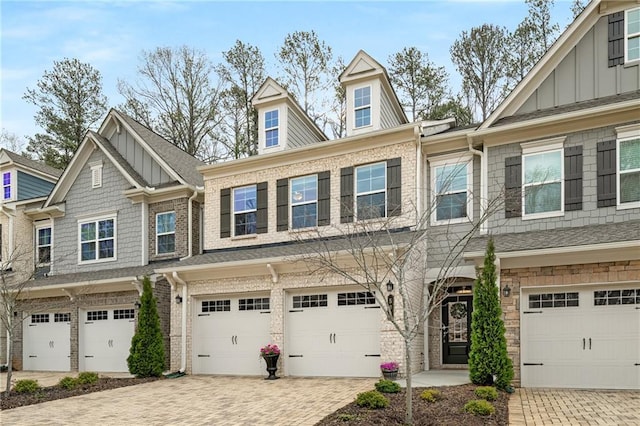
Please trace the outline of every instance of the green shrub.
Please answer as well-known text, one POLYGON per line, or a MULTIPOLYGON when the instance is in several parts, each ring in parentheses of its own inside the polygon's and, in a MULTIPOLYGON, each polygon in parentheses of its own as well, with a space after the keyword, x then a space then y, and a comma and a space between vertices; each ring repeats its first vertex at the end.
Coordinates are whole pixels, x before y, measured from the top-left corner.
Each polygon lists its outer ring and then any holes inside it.
POLYGON ((66 376, 67 377, 63 377, 58 383, 58 386, 64 389, 69 390, 74 388, 78 385, 78 381, 77 379, 72 377, 66 376))
POLYGON ((26 379, 21 380, 17 380, 14 385, 13 390, 17 393, 34 393, 41 389, 41 387, 36 380, 26 379))
POLYGON ((439 399, 441 398, 441 393, 439 390, 433 389, 427 389, 422 392, 420 396, 423 400, 430 402, 435 402, 439 399))
POLYGON ((476 415, 481 415, 483 416, 492 414, 495 410, 494 406, 489 402, 485 400, 472 400, 467 402, 464 407, 464 411, 476 415))
POLYGON ((477 397, 488 401, 493 401, 497 399, 498 395, 496 388, 489 386, 483 386, 476 388, 474 392, 477 397))
POLYGON ((400 391, 400 385, 397 383, 393 381, 389 380, 381 379, 375 385, 376 390, 383 393, 396 393, 400 391))
POLYGON ((337 415, 338 420, 345 422, 353 421, 357 419, 358 418, 357 415, 353 414, 346 413, 342 413, 337 415))
POLYGON ((389 404, 389 400, 383 395, 377 391, 373 390, 358 394, 356 400, 356 404, 361 407, 376 409, 381 408, 386 408, 389 404))
POLYGON ((83 372, 79 373, 78 378, 76 379, 78 384, 94 384, 98 382, 99 378, 98 374, 94 372, 83 372))

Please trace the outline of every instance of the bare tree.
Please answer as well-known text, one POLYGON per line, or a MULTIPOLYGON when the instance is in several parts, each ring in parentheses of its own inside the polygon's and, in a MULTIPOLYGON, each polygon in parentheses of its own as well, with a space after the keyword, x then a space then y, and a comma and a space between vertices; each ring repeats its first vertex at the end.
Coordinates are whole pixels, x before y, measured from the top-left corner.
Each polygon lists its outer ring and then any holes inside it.
MULTIPOLYGON (((406 217, 399 216, 357 221, 347 224, 318 228, 314 244, 308 243, 307 254, 301 255, 311 272, 342 277, 345 281, 359 286, 374 295, 386 317, 404 341, 404 358, 407 388, 405 424, 413 424, 412 397, 412 361, 411 350, 415 340, 423 330, 423 325, 434 309, 438 308, 447 296, 447 290, 455 281, 455 270, 463 261, 462 256, 471 238, 477 235, 481 225, 502 205, 503 196, 489 202, 479 218, 462 225, 447 226, 437 234, 430 232, 429 225, 436 210, 435 205, 420 215, 415 209, 416 225, 409 231, 397 231, 406 226, 406 217), (445 248, 434 279, 428 272, 434 267, 427 264, 429 247, 435 244, 445 248), (385 297, 387 281, 395 283, 395 296, 385 297), (394 302, 397 295, 399 303, 394 302)), ((442 183, 451 184, 457 176, 453 171, 442 183)))
POLYGON ((17 134, 7 131, 4 127, 0 133, 0 147, 5 148, 15 153, 20 153, 24 147, 24 142, 17 134))

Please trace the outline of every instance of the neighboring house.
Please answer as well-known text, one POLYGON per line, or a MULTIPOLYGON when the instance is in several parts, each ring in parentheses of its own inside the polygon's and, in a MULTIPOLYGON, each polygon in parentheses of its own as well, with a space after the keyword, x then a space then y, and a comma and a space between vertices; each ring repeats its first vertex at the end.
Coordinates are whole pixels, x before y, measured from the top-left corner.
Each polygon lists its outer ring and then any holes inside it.
POLYGON ((111 109, 97 132, 89 131, 66 170, 42 205, 25 211, 39 232, 41 221, 48 221, 48 234, 53 242, 48 258, 48 273, 37 276, 30 285, 19 315, 25 316, 23 329, 17 339, 14 353, 21 361, 21 367, 28 370, 85 371, 128 371, 126 362, 137 316, 137 303, 142 290, 142 280, 145 275, 151 276, 166 343, 167 361, 169 357, 169 283, 152 272, 157 263, 174 261, 200 252, 201 209, 203 198, 202 177, 195 169, 203 164, 123 113, 111 109))
MULTIPOLYGON (((463 230, 466 225, 452 225, 459 218, 484 211, 482 204, 504 197, 504 204, 497 210, 489 208, 489 220, 480 236, 472 241, 465 253, 468 266, 460 269, 460 277, 469 277, 468 264, 482 265, 488 234, 494 238, 509 354, 515 366, 515 384, 530 387, 640 389, 640 7, 636 1, 593 1, 490 117, 475 130, 462 129, 431 137, 425 142, 430 174, 437 174, 443 164, 459 165, 468 159, 466 189, 474 196, 473 208, 465 208, 463 195, 442 213, 452 228, 463 230), (444 155, 467 148, 463 157, 444 155)), ((450 308, 460 311, 459 303, 471 313, 471 299, 462 289, 453 293, 439 314, 429 319, 434 331, 429 340, 430 365, 435 368, 467 362, 463 349, 468 341, 452 330, 452 324, 468 331, 468 317, 452 315, 450 308)), ((429 258, 435 263, 442 254, 435 247, 429 258)), ((462 182, 444 196, 464 189, 462 182)), ((430 229, 437 231, 439 220, 430 229)))
MULTIPOLYGON (((340 236, 356 223, 391 217, 398 234, 416 226, 417 212, 413 203, 421 189, 416 171, 421 133, 447 130, 453 122, 408 123, 383 67, 361 50, 339 78, 347 97, 347 137, 329 142, 285 90, 272 79, 267 79, 252 100, 259 117, 259 155, 200 168, 205 180, 205 253, 158 270, 174 283, 182 305, 172 305, 172 369, 183 369, 192 374, 225 374, 258 375, 264 373, 264 366, 258 355, 260 347, 270 342, 279 344, 283 348, 282 365, 284 374, 292 376, 378 376, 380 360, 403 359, 402 340, 387 320, 373 295, 335 275, 312 274, 305 263, 292 260, 302 253, 313 253, 318 237, 340 236)), ((414 350, 416 369, 421 363, 421 340, 414 350)))
MULTIPOLYGON (((2 148, 0 154, 0 176, 2 176, 3 188, 0 204, 2 211, 0 215, 0 264, 3 270, 4 277, 8 280, 21 279, 30 279, 33 274, 38 272, 43 273, 48 263, 52 245, 49 222, 45 220, 34 223, 25 214, 25 210, 41 206, 53 188, 62 171, 50 167, 2 148)), ((5 364, 7 359, 6 333, 3 329, 0 333, 0 364, 5 364)))

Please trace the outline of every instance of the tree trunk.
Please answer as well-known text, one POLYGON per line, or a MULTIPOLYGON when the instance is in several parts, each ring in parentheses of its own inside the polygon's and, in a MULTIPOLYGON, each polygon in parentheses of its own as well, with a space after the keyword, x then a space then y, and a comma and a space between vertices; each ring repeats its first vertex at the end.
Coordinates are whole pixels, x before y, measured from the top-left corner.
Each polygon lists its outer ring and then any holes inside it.
POLYGON ((412 380, 411 355, 410 351, 411 347, 411 342, 405 339, 405 360, 406 368, 405 366, 406 382, 406 404, 405 425, 413 425, 412 400, 412 380))

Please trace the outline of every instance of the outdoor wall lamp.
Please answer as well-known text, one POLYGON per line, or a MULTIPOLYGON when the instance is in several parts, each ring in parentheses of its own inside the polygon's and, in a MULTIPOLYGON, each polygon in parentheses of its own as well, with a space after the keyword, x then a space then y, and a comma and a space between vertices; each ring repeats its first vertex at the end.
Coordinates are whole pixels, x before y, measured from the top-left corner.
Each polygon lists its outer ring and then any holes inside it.
POLYGON ((136 309, 140 309, 141 305, 141 302, 140 301, 136 301, 134 304, 134 306, 136 309))
POLYGON ((394 288, 394 284, 389 280, 386 285, 387 290, 388 292, 392 292, 394 288))
POLYGON ((183 300, 181 296, 180 295, 176 295, 175 300, 176 304, 181 304, 183 300))
POLYGON ((502 290, 502 293, 505 298, 509 297, 511 293, 511 289, 508 285, 508 284, 504 286, 502 290))

